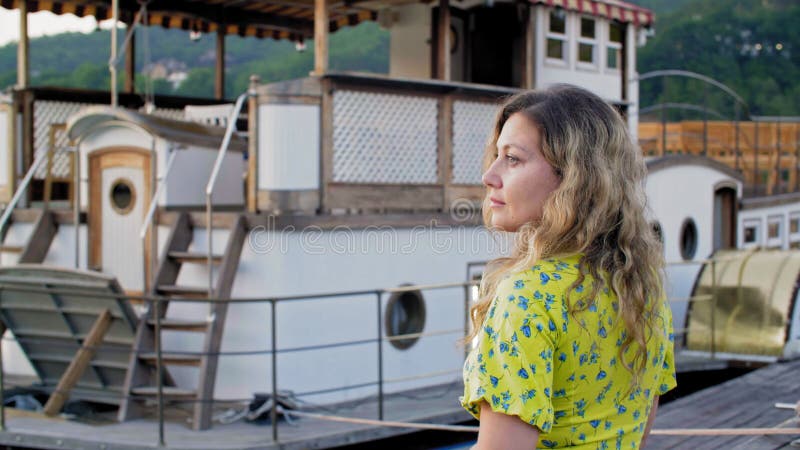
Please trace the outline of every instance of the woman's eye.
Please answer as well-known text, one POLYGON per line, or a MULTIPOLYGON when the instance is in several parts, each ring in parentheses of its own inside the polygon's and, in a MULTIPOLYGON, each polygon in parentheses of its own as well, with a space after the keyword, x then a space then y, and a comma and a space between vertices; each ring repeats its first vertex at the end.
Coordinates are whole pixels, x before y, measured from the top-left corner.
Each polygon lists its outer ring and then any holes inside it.
POLYGON ((512 155, 509 154, 505 156, 506 160, 511 164, 515 164, 519 162, 519 159, 516 157, 512 155))

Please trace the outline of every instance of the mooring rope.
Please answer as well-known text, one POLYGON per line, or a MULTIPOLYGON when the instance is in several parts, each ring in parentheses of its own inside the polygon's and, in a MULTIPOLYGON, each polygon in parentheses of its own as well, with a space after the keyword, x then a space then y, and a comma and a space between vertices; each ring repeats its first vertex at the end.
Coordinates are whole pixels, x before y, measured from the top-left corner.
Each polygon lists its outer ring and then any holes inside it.
MULTIPOLYGON (((479 428, 475 426, 453 425, 410 422, 392 421, 357 418, 288 410, 278 406, 277 408, 280 413, 289 416, 303 417, 329 421, 365 425, 401 428, 412 428, 424 430, 432 430, 462 432, 478 432, 479 428)), ((723 436, 746 435, 800 435, 800 428, 678 428, 674 429, 652 429, 649 435, 684 436, 723 436)))

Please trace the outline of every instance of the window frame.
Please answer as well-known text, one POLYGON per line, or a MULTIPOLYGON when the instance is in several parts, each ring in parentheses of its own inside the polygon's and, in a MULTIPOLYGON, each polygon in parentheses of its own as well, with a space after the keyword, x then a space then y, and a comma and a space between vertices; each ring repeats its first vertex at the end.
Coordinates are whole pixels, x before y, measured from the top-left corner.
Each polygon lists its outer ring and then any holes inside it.
POLYGON ((605 70, 610 72, 619 73, 622 66, 622 58, 625 57, 622 53, 623 42, 626 38, 624 24, 620 23, 615 20, 610 20, 605 22, 606 26, 605 38, 605 48, 603 66, 605 70), (614 24, 620 27, 622 41, 616 42, 611 40, 611 31, 614 24), (608 54, 609 50, 614 50, 618 54, 616 67, 610 67, 608 64, 608 54))
POLYGON ((766 239, 766 247, 771 248, 783 248, 783 227, 784 215, 772 215, 768 217, 766 223, 766 231, 765 235, 766 239), (777 225, 777 236, 773 237, 770 232, 773 225, 777 225))
POLYGON ((580 69, 597 71, 600 67, 599 61, 598 50, 600 46, 600 40, 598 36, 598 31, 600 27, 601 23, 596 17, 583 15, 576 16, 577 22, 576 26, 577 30, 576 39, 576 46, 575 59, 576 67, 580 69), (583 37, 582 33, 583 19, 590 20, 594 23, 594 38, 583 37), (580 48, 582 44, 585 45, 590 45, 592 48, 592 62, 588 62, 580 60, 580 48))
POLYGON ((546 17, 544 48, 543 54, 545 63, 561 67, 568 67, 570 59, 570 33, 571 29, 569 12, 563 9, 557 8, 553 8, 548 11, 546 17), (564 34, 551 31, 551 19, 553 15, 559 12, 564 14, 564 34), (562 58, 553 58, 548 53, 548 44, 551 39, 562 42, 562 58))
POLYGON ((762 221, 759 219, 747 219, 742 221, 742 248, 750 248, 757 247, 761 245, 761 229, 762 221), (746 241, 746 231, 749 227, 754 229, 754 241, 746 241))

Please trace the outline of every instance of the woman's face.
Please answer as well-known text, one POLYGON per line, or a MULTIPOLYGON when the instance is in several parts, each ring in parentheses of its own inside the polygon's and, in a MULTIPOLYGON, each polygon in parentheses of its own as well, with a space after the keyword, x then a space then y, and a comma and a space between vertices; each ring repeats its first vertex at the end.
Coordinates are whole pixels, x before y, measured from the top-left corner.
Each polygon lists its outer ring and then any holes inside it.
POLYGON ((505 123, 497 140, 497 156, 482 178, 483 183, 489 188, 488 194, 492 211, 492 226, 511 232, 517 231, 524 223, 538 223, 542 216, 543 205, 549 196, 559 185, 561 180, 554 169, 545 159, 541 152, 541 137, 538 129, 525 117, 520 112, 511 115, 505 123))

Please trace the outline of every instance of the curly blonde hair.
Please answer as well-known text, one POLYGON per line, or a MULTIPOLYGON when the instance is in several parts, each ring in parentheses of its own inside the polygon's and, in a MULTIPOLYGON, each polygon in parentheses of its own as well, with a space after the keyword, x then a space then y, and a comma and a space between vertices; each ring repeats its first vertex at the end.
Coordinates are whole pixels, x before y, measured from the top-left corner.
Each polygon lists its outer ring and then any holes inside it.
MULTIPOLYGON (((490 166, 497 152, 496 142, 506 121, 514 114, 522 114, 539 130, 541 138, 541 153, 561 178, 561 183, 545 201, 540 222, 524 224, 516 232, 514 248, 510 256, 495 259, 487 267, 480 285, 480 299, 470 310, 473 329, 467 341, 478 335, 499 282, 505 275, 529 269, 539 260, 558 255, 583 253, 579 268, 579 279, 567 291, 568 306, 572 315, 590 306, 600 289, 608 286, 619 299, 618 324, 625 327, 625 336, 619 358, 633 374, 636 383, 646 364, 646 343, 652 333, 653 312, 664 301, 663 278, 664 261, 660 242, 645 218, 646 199, 644 189, 646 167, 642 156, 633 144, 621 115, 598 96, 574 86, 557 85, 548 89, 521 93, 507 100, 497 115, 494 132, 485 152, 484 170, 490 166), (576 300, 571 299, 576 287, 584 281, 588 274, 594 279, 593 286, 576 300)), ((491 227, 492 213, 487 196, 484 200, 483 217, 487 227, 491 227)))

